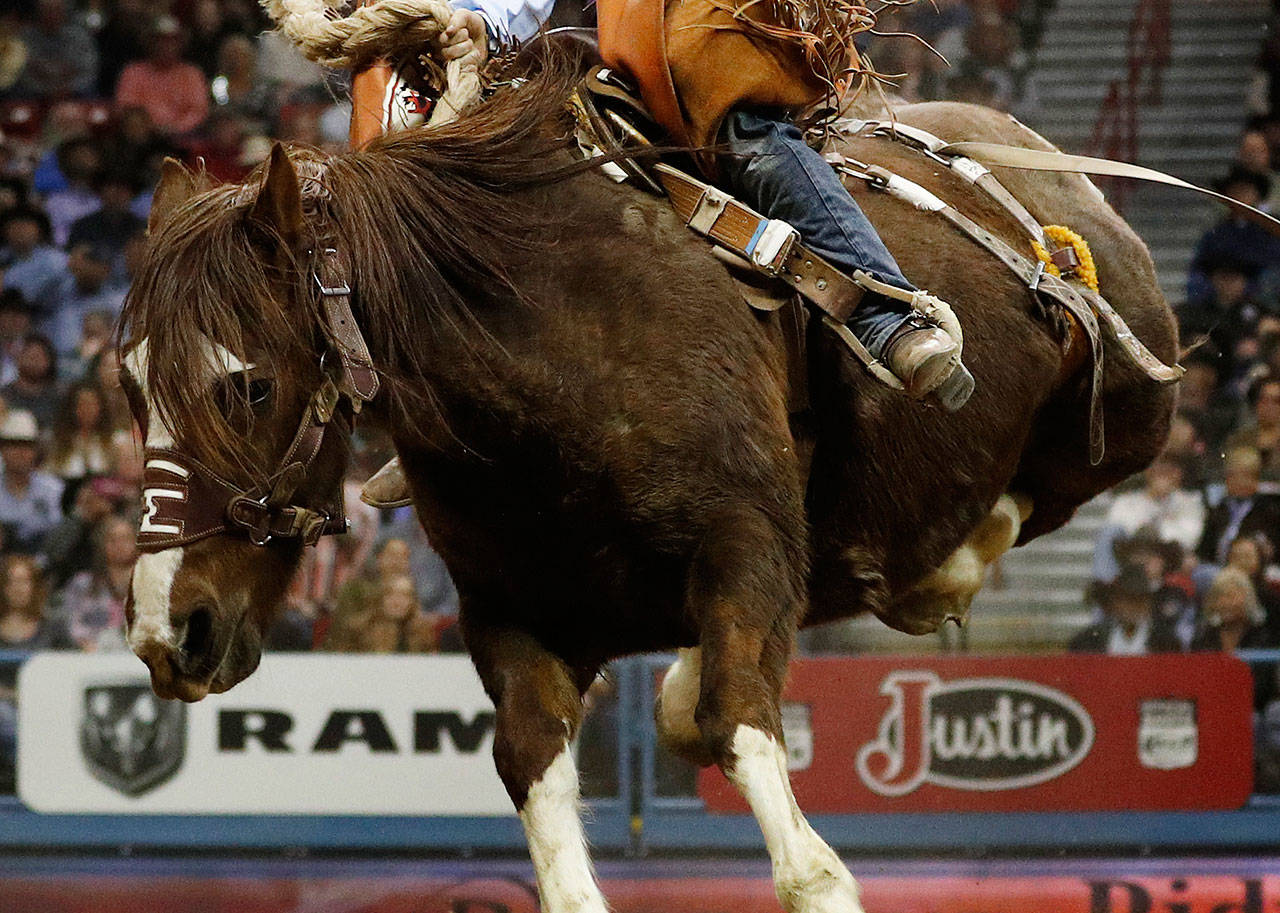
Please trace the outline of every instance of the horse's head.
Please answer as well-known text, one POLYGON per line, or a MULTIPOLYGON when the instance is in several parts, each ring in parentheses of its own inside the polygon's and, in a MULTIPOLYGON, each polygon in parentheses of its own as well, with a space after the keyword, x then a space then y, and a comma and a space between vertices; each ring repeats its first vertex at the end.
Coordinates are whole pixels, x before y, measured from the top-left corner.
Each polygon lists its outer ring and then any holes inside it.
POLYGON ((304 213, 297 172, 278 145, 257 179, 245 185, 204 189, 180 164, 168 163, 153 205, 151 247, 127 303, 122 380, 147 444, 138 558, 126 611, 129 646, 148 665, 156 694, 190 701, 230 688, 257 668, 264 631, 270 626, 306 544, 344 527, 341 488, 352 409, 377 389, 350 312, 340 257, 320 215, 304 213))

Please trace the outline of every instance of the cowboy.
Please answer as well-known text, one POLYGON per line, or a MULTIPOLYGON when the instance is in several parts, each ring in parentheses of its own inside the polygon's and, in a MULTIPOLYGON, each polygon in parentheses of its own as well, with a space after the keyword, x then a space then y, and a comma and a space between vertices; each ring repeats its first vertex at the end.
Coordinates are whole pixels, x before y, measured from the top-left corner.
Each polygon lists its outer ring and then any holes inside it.
MULTIPOLYGON (((860 270, 889 288, 868 291, 848 323, 870 353, 901 379, 908 394, 917 399, 937 389, 959 364, 957 342, 921 315, 938 301, 915 287, 905 276, 869 221, 822 156, 807 145, 800 129, 788 120, 787 112, 803 109, 823 97, 829 85, 795 46, 763 41, 747 34, 715 0, 682 0, 664 13, 665 0, 597 0, 600 48, 606 63, 631 75, 654 118, 681 144, 698 147, 721 145, 733 153, 718 160, 720 174, 744 202, 771 218, 789 222, 809 248, 849 275, 860 270)), ((552 10, 547 0, 461 0, 442 38, 446 60, 476 53, 482 59, 501 42, 531 39, 552 10)), ((856 52, 849 47, 850 68, 856 61, 856 52)), ((963 399, 949 403, 957 409, 963 399)))

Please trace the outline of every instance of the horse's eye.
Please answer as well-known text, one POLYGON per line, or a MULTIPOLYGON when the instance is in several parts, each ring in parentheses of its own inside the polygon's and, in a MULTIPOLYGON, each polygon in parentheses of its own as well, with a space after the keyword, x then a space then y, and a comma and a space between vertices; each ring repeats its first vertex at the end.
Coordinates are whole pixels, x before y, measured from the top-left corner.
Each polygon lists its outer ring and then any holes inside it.
POLYGON ((255 379, 250 382, 248 386, 248 401, 251 406, 256 407, 265 403, 268 399, 271 393, 272 385, 270 380, 262 379, 255 379))
POLYGON ((262 412, 270 400, 273 389, 272 381, 268 378, 246 378, 245 374, 237 372, 223 379, 215 391, 215 396, 222 414, 231 420, 237 415, 246 416, 248 412, 262 412))

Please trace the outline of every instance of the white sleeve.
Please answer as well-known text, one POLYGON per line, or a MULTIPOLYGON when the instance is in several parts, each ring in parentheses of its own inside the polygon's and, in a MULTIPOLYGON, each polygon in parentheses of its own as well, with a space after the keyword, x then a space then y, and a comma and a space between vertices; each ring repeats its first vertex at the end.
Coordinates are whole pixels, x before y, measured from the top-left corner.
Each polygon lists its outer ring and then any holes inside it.
POLYGON ((452 4, 457 8, 475 10, 485 21, 490 33, 490 37, 500 44, 509 44, 515 41, 526 41, 535 36, 540 28, 551 16, 555 0, 457 0, 452 4))

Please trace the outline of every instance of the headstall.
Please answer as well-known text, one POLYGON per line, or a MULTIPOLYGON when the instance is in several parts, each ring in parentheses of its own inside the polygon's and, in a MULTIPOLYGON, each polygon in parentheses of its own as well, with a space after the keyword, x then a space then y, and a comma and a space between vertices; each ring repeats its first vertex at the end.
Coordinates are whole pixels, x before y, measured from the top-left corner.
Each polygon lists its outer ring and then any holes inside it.
POLYGON ((146 447, 143 486, 143 515, 138 534, 138 548, 146 553, 183 546, 220 533, 245 534, 254 545, 263 546, 274 540, 299 539, 305 545, 314 545, 322 535, 347 532, 341 481, 319 509, 290 503, 321 450, 328 428, 343 417, 342 399, 350 404, 350 422, 377 394, 380 383, 351 308, 352 291, 336 247, 323 247, 316 252, 313 275, 324 310, 329 348, 337 357, 338 370, 325 368, 326 355, 321 358, 323 379, 307 404, 291 443, 267 482, 246 491, 226 480, 198 461, 168 448, 146 447))

